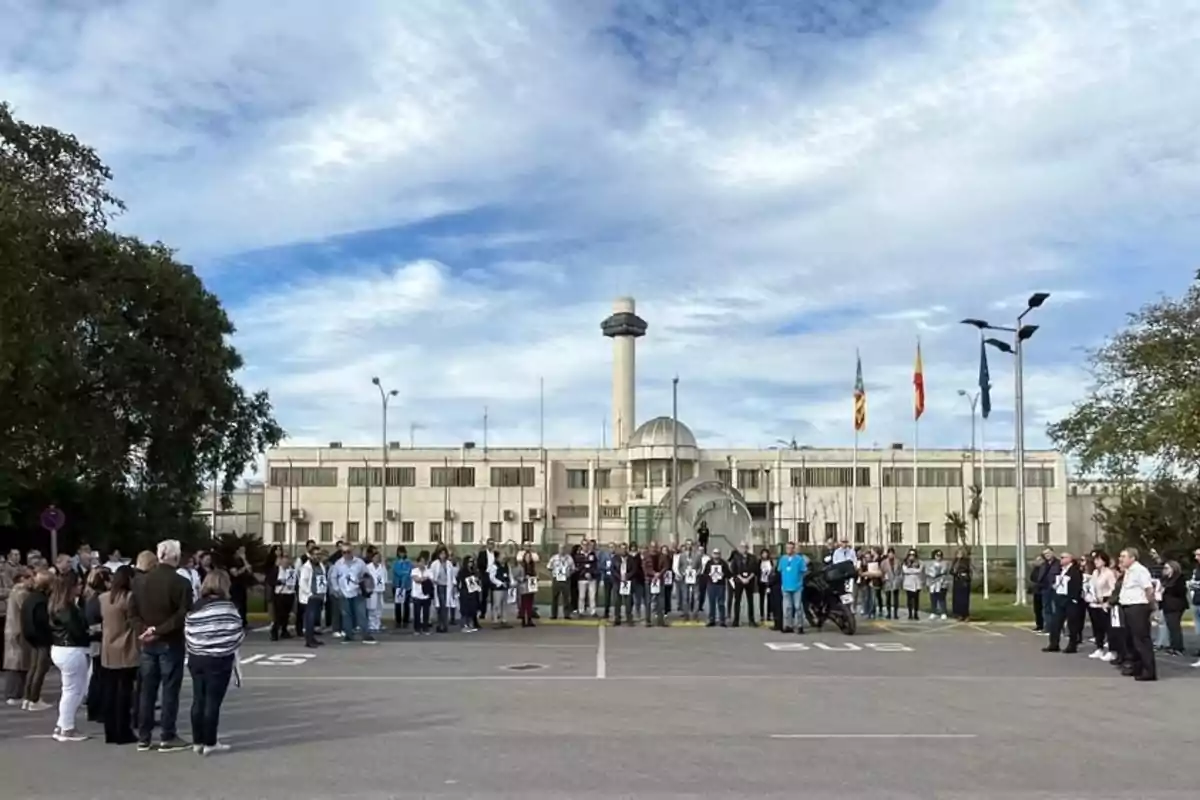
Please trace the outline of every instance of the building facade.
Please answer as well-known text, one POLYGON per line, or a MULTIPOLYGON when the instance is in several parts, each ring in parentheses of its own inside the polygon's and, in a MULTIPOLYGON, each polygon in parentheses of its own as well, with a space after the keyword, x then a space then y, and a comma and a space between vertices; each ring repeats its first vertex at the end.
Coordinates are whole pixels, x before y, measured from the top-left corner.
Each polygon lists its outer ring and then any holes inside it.
MULTIPOLYGON (((719 545, 739 542, 816 544, 835 537, 859 543, 903 546, 956 544, 962 527, 950 515, 966 522, 965 540, 979 545, 983 531, 999 556, 1016 542, 1017 501, 1014 454, 1010 451, 988 451, 984 475, 970 450, 928 450, 860 449, 856 457, 850 449, 702 450, 687 427, 660 416, 633 430, 624 447, 609 449, 508 448, 484 450, 469 443, 455 448, 347 447, 336 442, 325 448, 281 447, 268 452, 262 511, 265 542, 297 546, 310 539, 326 545, 340 540, 384 546, 477 545, 489 539, 544 545, 593 539, 603 542, 688 540, 703 519, 719 545), (972 512, 974 490, 986 478, 977 518, 972 512)), ((1028 542, 1061 546, 1067 542, 1066 462, 1057 452, 1039 451, 1026 453, 1026 519, 1028 542)))

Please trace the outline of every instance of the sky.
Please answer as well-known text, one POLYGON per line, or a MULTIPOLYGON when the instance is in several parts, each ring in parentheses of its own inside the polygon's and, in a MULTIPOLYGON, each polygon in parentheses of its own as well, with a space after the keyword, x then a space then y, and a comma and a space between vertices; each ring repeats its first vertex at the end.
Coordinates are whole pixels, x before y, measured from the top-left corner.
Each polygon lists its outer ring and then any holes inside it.
MULTIPOLYGON (((128 208, 118 227, 174 246, 219 296, 236 324, 247 389, 268 389, 291 444, 375 444, 381 439, 380 397, 371 377, 392 390, 388 438, 420 446, 483 442, 485 409, 489 446, 563 446, 595 448, 611 436, 611 345, 599 328, 617 296, 632 295, 649 331, 637 344, 637 421, 672 413, 671 378, 679 376, 678 415, 707 447, 765 447, 781 440, 816 446, 851 445, 856 351, 861 356, 869 409, 861 447, 914 441, 913 366, 919 339, 927 394, 918 436, 921 446, 966 447, 972 435, 968 392, 978 383, 979 342, 964 316, 1011 326, 1032 291, 1049 291, 1025 358, 1026 447, 1047 447, 1045 429, 1088 392, 1087 354, 1143 303, 1182 291, 1195 274, 1200 233, 1200 0, 946 0, 679 1, 326 0, 0 0, 0 94, 24 120, 66 128, 100 151, 128 208)), ((993 351, 988 447, 1013 445, 1013 358, 993 351)))

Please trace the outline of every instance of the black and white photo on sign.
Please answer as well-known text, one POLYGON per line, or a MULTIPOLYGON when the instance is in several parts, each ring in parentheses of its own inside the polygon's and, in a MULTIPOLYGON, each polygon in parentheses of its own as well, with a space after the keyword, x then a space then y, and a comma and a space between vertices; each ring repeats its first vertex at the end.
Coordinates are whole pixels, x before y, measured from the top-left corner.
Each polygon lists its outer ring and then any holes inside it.
POLYGON ((465 581, 468 592, 474 593, 480 591, 480 584, 477 578, 473 576, 468 576, 465 581))
POLYGON ((619 591, 620 595, 627 596, 631 594, 631 582, 627 580, 622 580, 620 584, 619 591))
POLYGON ((688 584, 695 584, 697 580, 697 573, 695 568, 689 567, 685 572, 685 582, 688 584))
POLYGON ((661 584, 660 580, 656 578, 651 580, 650 587, 650 592, 653 596, 661 593, 661 584))

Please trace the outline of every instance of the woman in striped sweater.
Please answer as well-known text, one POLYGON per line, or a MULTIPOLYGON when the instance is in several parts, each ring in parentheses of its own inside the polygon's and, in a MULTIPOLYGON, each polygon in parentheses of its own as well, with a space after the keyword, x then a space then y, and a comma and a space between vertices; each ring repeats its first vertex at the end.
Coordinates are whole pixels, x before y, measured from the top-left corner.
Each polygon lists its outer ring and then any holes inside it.
POLYGON ((237 654, 244 637, 244 630, 239 609, 230 599, 230 577, 224 570, 213 570, 207 574, 201 586, 199 599, 185 618, 185 633, 189 672, 193 682, 193 697, 191 711, 194 751, 202 755, 228 749, 228 745, 219 743, 217 736, 220 709, 230 682, 236 668, 237 654))

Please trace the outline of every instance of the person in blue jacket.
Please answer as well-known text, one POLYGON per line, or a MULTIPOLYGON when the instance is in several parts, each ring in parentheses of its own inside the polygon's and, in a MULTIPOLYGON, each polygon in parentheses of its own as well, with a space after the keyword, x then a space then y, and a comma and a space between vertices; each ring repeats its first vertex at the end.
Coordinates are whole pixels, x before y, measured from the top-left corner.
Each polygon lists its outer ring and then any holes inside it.
POLYGON ((804 580, 809 565, 806 556, 795 552, 795 543, 787 542, 784 556, 779 559, 778 568, 781 583, 784 632, 804 633, 804 616, 802 612, 802 596, 804 580))
POLYGON ((399 546, 396 551, 396 557, 392 565, 392 574, 394 589, 394 624, 396 629, 404 629, 409 625, 411 604, 409 594, 409 589, 411 580, 412 564, 408 557, 407 551, 404 546, 399 546))

